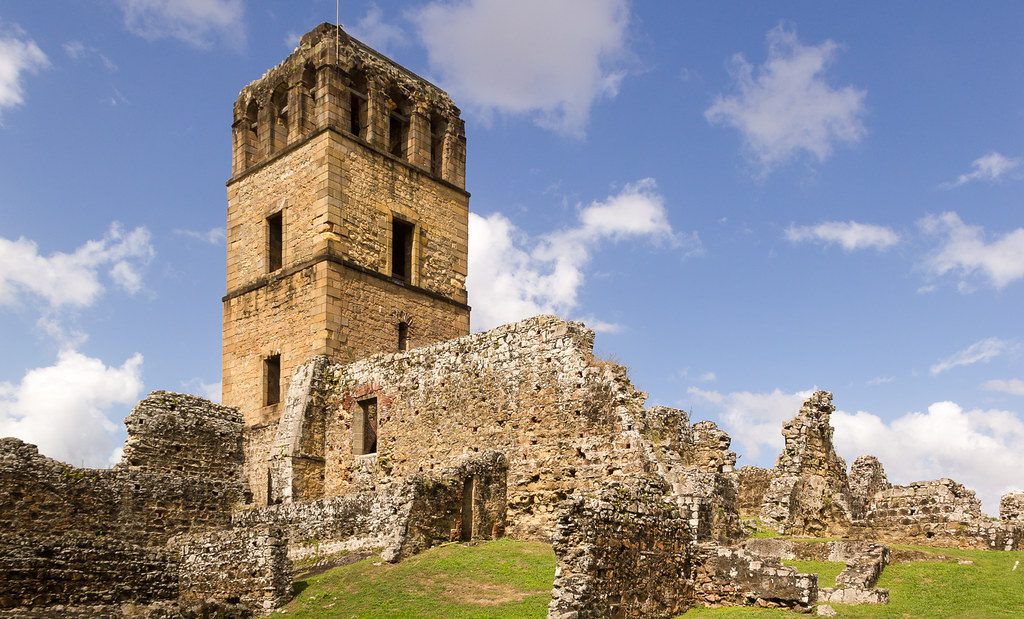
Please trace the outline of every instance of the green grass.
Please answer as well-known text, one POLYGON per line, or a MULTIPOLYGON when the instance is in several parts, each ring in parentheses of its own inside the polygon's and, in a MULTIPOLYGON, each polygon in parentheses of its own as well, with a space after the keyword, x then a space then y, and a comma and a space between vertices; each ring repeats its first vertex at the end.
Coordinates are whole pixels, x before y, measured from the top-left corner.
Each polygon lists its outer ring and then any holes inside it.
POLYGON ((295 586, 299 592, 279 616, 304 619, 349 618, 432 618, 443 617, 451 619, 545 617, 555 568, 555 560, 550 545, 502 539, 478 544, 450 544, 434 548, 396 564, 383 563, 376 557, 341 567, 298 581, 295 586))
MULTIPOLYGON (((1024 552, 1009 552, 896 546, 975 562, 970 565, 961 565, 955 562, 918 562, 889 564, 876 586, 890 589, 890 604, 881 606, 868 605, 860 606, 833 605, 840 617, 858 618, 881 617, 904 618, 947 618, 980 619, 1024 616, 1024 552), (1018 560, 1022 565, 1015 571, 1011 570, 1018 560)), ((720 619, 760 617, 794 619, 801 616, 787 611, 746 608, 701 609, 693 609, 681 616, 685 619, 702 618, 720 619)), ((815 564, 819 562, 787 562, 794 565, 815 564)))
POLYGON ((844 562, 810 561, 811 560, 784 560, 782 564, 793 567, 800 573, 813 573, 818 575, 818 584, 819 588, 834 587, 836 579, 839 573, 845 569, 846 565, 844 562))

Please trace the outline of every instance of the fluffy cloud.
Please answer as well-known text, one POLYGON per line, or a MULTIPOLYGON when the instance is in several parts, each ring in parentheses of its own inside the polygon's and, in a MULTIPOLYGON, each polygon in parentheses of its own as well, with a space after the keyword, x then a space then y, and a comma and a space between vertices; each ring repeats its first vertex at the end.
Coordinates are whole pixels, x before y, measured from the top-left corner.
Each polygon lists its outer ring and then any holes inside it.
POLYGON ((957 367, 972 365, 978 363, 985 362, 1013 351, 1018 348, 1016 343, 994 337, 978 341, 964 349, 932 365, 929 371, 933 376, 957 367))
POLYGON ((64 43, 63 48, 68 57, 77 62, 84 60, 89 57, 93 57, 107 70, 112 72, 118 69, 117 65, 108 57, 97 49, 82 42, 77 40, 72 40, 64 43))
POLYGON ((579 209, 577 226, 546 235, 536 240, 531 239, 502 214, 495 213, 485 217, 470 213, 468 289, 473 310, 474 328, 480 330, 541 313, 570 314, 577 308, 577 293, 585 279, 584 269, 589 260, 591 250, 600 243, 642 238, 670 243, 688 252, 700 251, 697 236, 674 233, 669 223, 662 198, 653 179, 646 179, 626 186, 621 192, 601 202, 594 202, 579 209))
POLYGON ((69 350, 61 352, 55 365, 29 370, 18 384, 0 383, 0 436, 14 436, 38 446, 43 454, 76 465, 102 467, 111 464, 112 455, 120 448, 120 426, 110 418, 114 413, 124 415, 118 406, 127 406, 138 400, 143 388, 141 376, 142 356, 136 353, 119 367, 108 366, 98 359, 69 350))
POLYGON ((860 249, 869 249, 886 250, 899 243, 900 237, 895 231, 887 227, 850 221, 845 222, 837 221, 827 221, 811 226, 798 226, 792 225, 786 229, 785 234, 787 239, 793 242, 799 242, 810 241, 825 244, 837 244, 847 251, 852 251, 860 249))
POLYGON ((1024 380, 1018 379, 1009 379, 1005 380, 997 379, 993 379, 985 382, 982 386, 985 390, 1000 392, 1012 395, 1024 396, 1024 380))
POLYGON ((768 58, 756 71, 741 53, 732 58, 732 71, 738 93, 728 96, 719 95, 705 113, 708 122, 734 127, 742 134, 747 150, 760 169, 761 176, 802 153, 810 154, 819 161, 826 160, 836 143, 857 143, 865 133, 862 121, 866 91, 849 86, 834 89, 825 79, 825 71, 835 58, 839 46, 829 39, 818 45, 802 45, 794 32, 779 25, 768 33, 768 58))
POLYGON ((33 74, 50 66, 48 57, 26 33, 20 29, 16 28, 12 31, 7 33, 0 32, 0 111, 22 105, 24 101, 24 93, 23 80, 25 74, 33 74))
POLYGON ((428 54, 429 64, 457 100, 485 115, 494 112, 529 115, 541 126, 575 137, 584 135, 591 107, 599 98, 615 96, 624 73, 615 62, 624 55, 626 32, 630 17, 628 0, 563 0, 556 2, 545 0, 461 0, 457 1, 434 1, 409 15, 428 54))
POLYGON ((105 269, 114 283, 130 293, 138 292, 142 285, 139 268, 150 260, 154 254, 148 230, 142 226, 127 232, 115 222, 102 239, 89 241, 70 254, 59 252, 47 256, 39 255, 37 244, 23 237, 16 240, 0 239, 0 305, 15 304, 22 293, 29 293, 45 300, 53 308, 64 306, 86 307, 92 304, 105 288, 100 280, 100 272, 105 269))
POLYGON ((987 513, 997 513, 1000 496, 1008 491, 1021 488, 1020 471, 1024 470, 1024 422, 1016 413, 999 410, 964 410, 955 402, 938 402, 930 405, 926 412, 911 412, 887 423, 876 415, 865 412, 850 413, 838 412, 832 417, 837 450, 849 463, 859 455, 870 454, 880 458, 892 482, 903 484, 916 481, 950 477, 977 491, 987 513))
POLYGON ((985 275, 993 286, 1000 289, 1013 282, 1024 277, 1024 228, 1018 228, 990 242, 986 241, 986 231, 980 226, 967 225, 955 212, 947 212, 940 215, 930 215, 922 219, 919 224, 925 233, 943 238, 940 246, 925 258, 923 265, 928 273, 937 277, 952 273, 959 274, 961 289, 969 289, 968 280, 972 275, 985 275))
POLYGON ((991 152, 973 161, 971 165, 971 171, 960 175, 955 181, 942 184, 942 188, 954 188, 975 181, 997 181, 1008 173, 1020 167, 1024 159, 1020 158, 1009 158, 997 152, 991 152))
POLYGON ((130 32, 148 40, 174 38, 199 48, 208 48, 218 39, 233 47, 241 47, 245 42, 245 32, 243 20, 244 4, 241 0, 117 0, 123 11, 125 25, 130 32))
POLYGON ((775 454, 782 450, 784 443, 781 433, 782 424, 796 415, 803 403, 812 394, 813 390, 788 393, 776 389, 771 392, 739 392, 723 393, 691 387, 687 393, 701 399, 718 411, 718 417, 723 427, 735 441, 737 452, 755 463, 763 454, 762 449, 767 448, 767 454, 775 454))
POLYGON ((219 245, 224 243, 226 238, 226 230, 222 227, 215 227, 208 230, 199 231, 186 229, 175 229, 174 233, 180 236, 196 240, 213 245, 219 245))
POLYGON ((375 4, 371 4, 366 13, 355 25, 348 28, 352 35, 377 50, 387 54, 394 50, 407 44, 407 34, 400 28, 384 21, 381 9, 375 4))

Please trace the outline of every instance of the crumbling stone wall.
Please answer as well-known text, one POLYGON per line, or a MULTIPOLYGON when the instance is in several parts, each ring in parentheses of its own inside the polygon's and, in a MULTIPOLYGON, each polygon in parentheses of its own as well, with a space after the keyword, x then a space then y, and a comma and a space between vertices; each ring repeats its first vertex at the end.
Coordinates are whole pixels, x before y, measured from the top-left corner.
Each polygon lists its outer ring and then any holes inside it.
POLYGON ((848 529, 851 521, 850 492, 845 463, 835 452, 830 417, 835 408, 832 404, 832 393, 818 390, 805 402, 796 416, 782 427, 786 445, 777 461, 775 468, 776 474, 763 498, 761 520, 781 533, 817 535, 843 533, 848 529))
POLYGON ((213 600, 229 603, 239 603, 262 612, 269 612, 290 600, 292 587, 291 564, 287 556, 287 542, 278 530, 264 526, 242 529, 238 528, 213 531, 189 535, 172 541, 172 546, 180 553, 179 602, 186 603, 213 600))
POLYGON ((773 469, 768 469, 752 466, 743 466, 736 470, 738 485, 737 509, 741 517, 752 518, 759 516, 765 493, 770 485, 775 473, 773 469))
POLYGON ((696 600, 702 605, 713 608, 725 606, 754 606, 772 608, 808 609, 817 601, 818 590, 816 575, 798 573, 796 569, 784 565, 777 559, 754 555, 741 548, 732 548, 710 544, 703 544, 696 553, 693 578, 696 600))
POLYGON ((505 521, 507 462, 502 453, 485 452, 460 458, 429 474, 419 474, 394 482, 336 497, 311 501, 284 503, 241 511, 234 515, 234 526, 242 530, 263 526, 281 527, 289 541, 288 555, 294 560, 322 557, 347 552, 379 552, 385 561, 394 562, 438 544, 463 539, 492 539, 503 535, 505 521))
MULTIPOLYGON (((126 419, 128 436, 121 461, 111 470, 79 469, 40 455, 36 447, 12 438, 0 439, 0 616, 46 616, 57 612, 71 616, 121 616, 123 604, 146 604, 177 599, 181 588, 183 554, 168 542, 176 535, 190 550, 187 556, 194 566, 216 559, 204 552, 234 556, 236 563, 250 571, 268 568, 260 557, 259 545, 249 541, 245 532, 223 531, 217 544, 188 541, 190 535, 229 527, 232 509, 248 499, 242 468, 242 418, 238 411, 193 396, 157 391, 138 404, 126 419)), ((220 586, 234 586, 225 578, 220 586)))
MULTIPOLYGON (((345 365, 328 365, 309 383, 324 392, 303 400, 327 407, 326 413, 285 413, 282 419, 324 420, 324 498, 385 486, 415 475, 431 473, 455 457, 486 451, 502 452, 508 460, 508 532, 514 536, 546 539, 553 535, 557 505, 576 490, 592 490, 604 481, 654 473, 676 487, 680 496, 702 496, 713 505, 715 535, 725 538, 738 536, 739 527, 735 512, 734 455, 727 450, 729 438, 709 422, 691 429, 685 413, 664 408, 644 409, 645 394, 632 388, 622 367, 593 358, 593 333, 581 324, 540 316, 481 333, 397 354, 379 355, 345 365), (370 398, 376 403, 376 453, 355 454, 356 423, 370 398)), ((274 444, 297 444, 293 437, 307 432, 301 425, 279 423, 274 444)), ((274 465, 266 460, 247 462, 251 478, 265 477, 274 465)), ((260 441, 268 444, 268 431, 259 430, 260 441)), ((291 483, 283 478, 276 486, 291 483)))
POLYGON ((689 522, 683 517, 662 480, 648 477, 629 485, 610 483, 591 495, 577 494, 563 505, 553 543, 557 561, 556 576, 548 615, 550 619, 580 619, 609 617, 666 618, 681 613, 692 604, 693 594, 690 573, 689 547, 691 535, 689 522))
POLYGON ((888 480, 882 463, 874 456, 867 455, 858 457, 850 467, 849 482, 851 494, 851 515, 853 520, 861 520, 866 517, 868 507, 876 494, 881 491, 886 490, 892 487, 888 480))
POLYGON ((1020 492, 1009 493, 1001 497, 999 514, 1002 521, 1009 524, 1024 525, 1024 493, 1020 492))
POLYGON ((880 539, 910 543, 1012 550, 1019 548, 1024 536, 1024 528, 1012 521, 1001 522, 984 516, 981 511, 981 505, 974 492, 951 479, 945 478, 933 481, 914 482, 905 486, 894 486, 876 494, 869 506, 863 527, 856 532, 859 536, 872 536, 880 539))

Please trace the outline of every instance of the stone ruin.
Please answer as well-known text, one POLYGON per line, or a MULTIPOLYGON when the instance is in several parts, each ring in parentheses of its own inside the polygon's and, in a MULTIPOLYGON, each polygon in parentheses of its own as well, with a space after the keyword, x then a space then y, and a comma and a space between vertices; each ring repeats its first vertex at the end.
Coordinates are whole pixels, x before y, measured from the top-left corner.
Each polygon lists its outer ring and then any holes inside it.
POLYGON ((848 475, 832 444, 831 393, 816 392, 782 431, 787 443, 774 469, 736 468, 729 436, 709 421, 692 423, 684 410, 644 406, 646 395, 631 386, 625 368, 593 357, 593 333, 579 324, 542 316, 438 344, 341 365, 318 357, 297 370, 278 424, 246 429, 237 410, 185 395, 154 391, 126 419, 128 437, 121 462, 110 470, 78 469, 41 456, 34 447, 12 438, 0 442, 0 617, 89 616, 185 617, 214 612, 227 617, 264 613, 284 603, 291 595, 292 561, 329 563, 334 555, 376 555, 396 562, 441 542, 500 538, 552 540, 558 565, 549 612, 550 617, 668 617, 696 606, 751 605, 808 610, 819 602, 885 603, 886 593, 873 587, 889 556, 879 540, 1017 550, 1024 535, 1024 493, 1004 496, 1000 521, 983 516, 976 495, 951 479, 892 486, 877 458, 858 457, 848 475), (781 564, 787 558, 810 556, 810 548, 785 540, 748 540, 739 517, 752 515, 790 535, 845 535, 854 541, 815 546, 825 559, 848 562, 835 588, 818 588, 817 578, 781 564), (244 468, 265 462, 267 486, 253 489, 244 468), (363 449, 373 429, 372 451, 363 449))
POLYGON ((783 534, 802 535, 827 535, 844 533, 851 522, 851 498, 845 463, 835 452, 833 444, 833 429, 830 424, 830 416, 834 409, 831 393, 820 391, 813 394, 804 404, 795 418, 785 424, 782 431, 785 441, 785 446, 776 463, 774 475, 763 497, 760 514, 761 521, 783 534))

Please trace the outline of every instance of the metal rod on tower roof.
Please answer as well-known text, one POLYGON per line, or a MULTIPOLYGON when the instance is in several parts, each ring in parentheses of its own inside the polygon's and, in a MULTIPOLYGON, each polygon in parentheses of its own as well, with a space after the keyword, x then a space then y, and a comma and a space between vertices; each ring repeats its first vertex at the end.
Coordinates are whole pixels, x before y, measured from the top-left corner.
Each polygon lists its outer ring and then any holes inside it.
POLYGON ((337 59, 340 53, 340 0, 336 0, 336 64, 338 61, 337 59))

